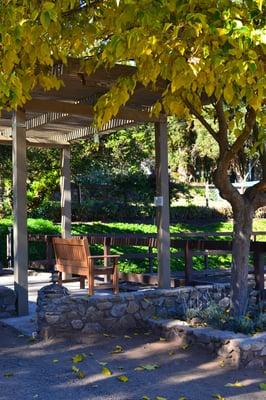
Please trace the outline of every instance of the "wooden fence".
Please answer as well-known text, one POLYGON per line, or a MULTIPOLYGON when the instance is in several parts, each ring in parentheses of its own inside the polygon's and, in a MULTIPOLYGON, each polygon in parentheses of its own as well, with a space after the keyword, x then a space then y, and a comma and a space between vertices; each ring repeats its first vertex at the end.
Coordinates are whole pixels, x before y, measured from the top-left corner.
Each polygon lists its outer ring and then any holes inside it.
MULTIPOLYGON (((233 232, 224 232, 220 233, 216 232, 184 232, 182 233, 175 233, 171 234, 171 248, 175 250, 171 252, 171 257, 184 257, 184 264, 185 284, 191 284, 193 280, 193 256, 204 256, 205 269, 208 269, 208 256, 213 255, 232 254, 232 240, 218 240, 222 237, 232 239, 233 232)), ((149 269, 151 275, 153 271, 153 262, 157 255, 156 249, 157 245, 156 235, 148 234, 92 234, 90 235, 76 235, 79 236, 86 236, 90 244, 99 244, 103 246, 104 254, 110 254, 111 247, 124 247, 139 246, 148 248, 146 253, 123 253, 120 259, 148 259, 149 269)), ((266 252, 266 242, 257 240, 259 236, 266 236, 266 231, 257 231, 252 233, 252 238, 250 250, 253 254, 255 279, 257 289, 264 290, 264 255, 266 252)), ((46 256, 44 260, 39 260, 31 261, 30 267, 38 269, 40 268, 51 269, 54 264, 52 242, 52 237, 57 235, 29 234, 28 237, 29 242, 44 242, 46 246, 46 256)), ((7 254, 10 266, 12 264, 12 231, 10 230, 7 239, 7 254)))

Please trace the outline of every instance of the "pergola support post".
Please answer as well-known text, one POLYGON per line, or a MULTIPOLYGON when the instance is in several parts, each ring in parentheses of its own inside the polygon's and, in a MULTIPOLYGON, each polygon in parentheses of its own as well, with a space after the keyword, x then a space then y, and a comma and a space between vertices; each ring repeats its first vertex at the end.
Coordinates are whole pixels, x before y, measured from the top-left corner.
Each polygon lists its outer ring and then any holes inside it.
POLYGON ((26 179, 27 175, 26 160, 26 130, 25 111, 20 109, 13 113, 12 122, 12 128, 13 142, 12 151, 13 173, 13 198, 14 220, 13 230, 14 234, 14 286, 17 297, 17 315, 22 316, 28 314, 28 248, 27 225, 27 213, 26 190, 26 179))
POLYGON ((170 220, 169 213, 169 187, 168 164, 168 140, 167 119, 165 119, 155 123, 155 159, 156 181, 156 196, 155 200, 156 210, 157 236, 158 264, 158 284, 159 288, 170 288, 170 244, 169 221, 170 220))
MULTIPOLYGON (((61 149, 61 177, 60 181, 61 201, 61 234, 62 238, 67 238, 71 237, 71 183, 70 160, 70 146, 61 149)), ((71 278, 71 274, 63 273, 62 278, 64 280, 71 278)))

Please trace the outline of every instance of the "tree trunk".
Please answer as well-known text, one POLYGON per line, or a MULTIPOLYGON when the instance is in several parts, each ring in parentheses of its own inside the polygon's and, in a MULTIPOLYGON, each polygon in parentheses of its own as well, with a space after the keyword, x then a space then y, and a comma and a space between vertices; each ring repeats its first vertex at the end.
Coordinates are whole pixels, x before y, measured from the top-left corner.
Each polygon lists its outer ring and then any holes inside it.
POLYGON ((247 308, 248 298, 248 267, 250 248, 250 239, 252 232, 252 225, 254 213, 253 207, 245 201, 245 207, 240 207, 234 211, 234 233, 232 251, 232 261, 231 284, 231 313, 235 318, 239 318, 245 314, 247 308))

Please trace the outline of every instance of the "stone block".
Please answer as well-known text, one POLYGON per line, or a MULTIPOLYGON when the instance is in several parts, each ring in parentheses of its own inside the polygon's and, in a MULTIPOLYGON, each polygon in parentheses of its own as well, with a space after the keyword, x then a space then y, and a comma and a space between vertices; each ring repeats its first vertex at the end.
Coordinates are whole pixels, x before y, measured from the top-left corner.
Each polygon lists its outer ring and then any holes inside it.
POLYGON ((114 317, 120 317, 124 315, 126 311, 127 305, 125 304, 116 304, 112 307, 111 311, 111 315, 114 317))
POLYGON ((106 302, 101 302, 97 304, 97 309, 100 310, 106 310, 110 309, 113 305, 113 303, 109 301, 104 301, 106 302))
POLYGON ((130 314, 133 314, 137 312, 138 310, 139 312, 139 305, 138 303, 134 301, 130 301, 128 304, 127 308, 127 312, 130 314))
POLYGON ((82 333, 90 334, 94 334, 103 332, 103 330, 102 326, 98 323, 87 323, 82 330, 82 333))
POLYGON ((72 328, 78 330, 82 329, 84 325, 82 321, 83 320, 72 320, 71 323, 72 328))

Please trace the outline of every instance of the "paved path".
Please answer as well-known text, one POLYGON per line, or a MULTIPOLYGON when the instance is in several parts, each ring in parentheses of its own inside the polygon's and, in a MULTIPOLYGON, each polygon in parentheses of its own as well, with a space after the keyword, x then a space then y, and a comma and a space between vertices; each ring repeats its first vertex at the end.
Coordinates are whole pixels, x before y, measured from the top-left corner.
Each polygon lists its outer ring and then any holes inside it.
POLYGON ((266 375, 260 370, 249 370, 235 371, 220 366, 218 361, 209 354, 196 348, 184 350, 176 347, 173 342, 160 341, 158 337, 142 333, 132 334, 130 338, 120 337, 108 337, 100 335, 96 338, 73 342, 35 342, 31 343, 27 337, 23 337, 10 327, 4 326, 0 321, 0 400, 88 400, 142 400, 144 395, 155 400, 157 395, 170 400, 177 400, 183 395, 188 400, 211 400, 213 395, 218 393, 228 400, 266 400, 266 392, 260 391, 258 384, 266 381, 266 375), (77 379, 71 370, 72 364, 71 357, 84 352, 86 356, 85 360, 75 365, 87 374, 84 379, 77 379), (160 367, 151 371, 134 371, 136 367, 146 364, 156 364, 160 367), (100 362, 104 363, 113 372, 112 376, 104 376, 101 371, 103 367, 100 362), (243 387, 224 387, 228 383, 237 381, 242 383, 243 387), (124 352, 116 354, 111 354, 116 345, 122 345, 124 352), (125 383, 121 382, 116 378, 123 373, 130 379, 125 383))

